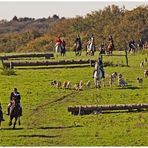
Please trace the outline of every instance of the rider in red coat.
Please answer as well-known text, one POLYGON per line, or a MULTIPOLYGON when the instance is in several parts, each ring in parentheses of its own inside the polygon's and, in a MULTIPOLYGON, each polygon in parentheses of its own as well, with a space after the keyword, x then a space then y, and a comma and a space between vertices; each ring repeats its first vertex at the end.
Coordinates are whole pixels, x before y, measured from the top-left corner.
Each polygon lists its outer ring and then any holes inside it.
POLYGON ((61 45, 62 43, 62 41, 59 36, 57 40, 56 38, 56 41, 55 41, 57 45, 61 45))

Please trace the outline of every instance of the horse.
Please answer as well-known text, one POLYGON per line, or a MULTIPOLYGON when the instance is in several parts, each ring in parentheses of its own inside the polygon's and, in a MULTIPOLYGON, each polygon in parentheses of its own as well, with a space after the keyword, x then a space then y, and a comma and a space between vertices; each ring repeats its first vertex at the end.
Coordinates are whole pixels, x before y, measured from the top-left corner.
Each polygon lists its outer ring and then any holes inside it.
POLYGON ((86 53, 86 57, 89 53, 89 55, 94 56, 94 54, 96 50, 95 44, 92 42, 91 43, 87 45, 86 53))
POLYGON ((61 45, 61 52, 60 50, 61 56, 65 56, 66 50, 64 46, 65 45, 61 45))
POLYGON ((95 87, 97 88, 101 88, 101 79, 103 78, 103 74, 101 70, 100 69, 99 64, 98 66, 98 62, 96 62, 95 65, 95 69, 93 77, 94 79, 95 87))
POLYGON ((61 45, 57 43, 55 44, 55 48, 56 56, 60 55, 58 54, 61 53, 61 45))
POLYGON ((112 55, 112 53, 114 49, 114 44, 110 41, 107 47, 106 53, 112 55))
POLYGON ((129 51, 127 52, 131 53, 129 52, 135 53, 137 49, 136 45, 132 43, 130 43, 129 46, 129 51))
POLYGON ((80 42, 78 42, 74 44, 74 50, 76 57, 77 55, 81 56, 82 48, 82 47, 80 42))
POLYGON ((10 114, 10 119, 9 126, 13 125, 12 124, 12 121, 14 117, 15 119, 13 126, 13 129, 15 129, 16 123, 18 118, 18 124, 21 125, 20 118, 20 106, 18 102, 17 102, 15 98, 12 102, 11 100, 10 114))

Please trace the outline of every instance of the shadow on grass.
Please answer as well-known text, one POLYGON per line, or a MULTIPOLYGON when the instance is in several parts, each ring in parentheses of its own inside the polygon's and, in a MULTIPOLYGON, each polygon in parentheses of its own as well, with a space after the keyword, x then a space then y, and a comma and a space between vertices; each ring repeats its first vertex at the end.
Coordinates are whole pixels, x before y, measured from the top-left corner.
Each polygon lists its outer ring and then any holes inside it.
POLYGON ((37 129, 64 129, 73 128, 84 127, 81 125, 78 125, 74 126, 64 126, 66 127, 62 126, 52 127, 41 127, 37 129))
POLYGON ((37 135, 33 134, 31 135, 19 135, 16 137, 31 137, 44 138, 53 138, 60 137, 60 135, 49 136, 47 135, 37 135))
POLYGON ((141 88, 134 86, 128 85, 125 87, 119 87, 115 89, 120 89, 118 90, 123 89, 129 89, 134 90, 139 89, 141 88))
POLYGON ((10 127, 11 128, 1 128, 0 130, 23 130, 25 128, 16 128, 14 129, 10 127))

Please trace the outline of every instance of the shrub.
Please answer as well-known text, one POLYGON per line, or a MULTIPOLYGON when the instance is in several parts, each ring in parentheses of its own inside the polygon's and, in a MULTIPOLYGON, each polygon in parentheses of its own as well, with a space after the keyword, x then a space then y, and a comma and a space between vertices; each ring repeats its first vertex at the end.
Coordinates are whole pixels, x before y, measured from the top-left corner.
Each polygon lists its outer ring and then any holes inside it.
POLYGON ((16 75, 16 71, 15 73, 14 69, 7 68, 3 68, 1 74, 4 75, 10 76, 11 75, 16 75))

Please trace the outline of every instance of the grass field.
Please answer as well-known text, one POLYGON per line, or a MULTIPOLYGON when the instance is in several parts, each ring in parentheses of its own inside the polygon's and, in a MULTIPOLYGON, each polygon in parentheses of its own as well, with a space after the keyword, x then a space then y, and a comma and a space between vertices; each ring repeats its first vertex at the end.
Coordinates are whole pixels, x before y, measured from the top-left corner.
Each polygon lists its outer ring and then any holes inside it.
MULTIPOLYGON (((120 88, 114 85, 111 89, 109 86, 98 89, 94 88, 93 80, 92 77, 93 67, 56 69, 37 69, 15 70, 16 74, 11 76, 0 75, 0 101, 3 107, 4 117, 6 121, 2 123, 0 134, 0 146, 148 146, 148 112, 123 112, 93 115, 75 116, 71 115, 67 110, 69 105, 84 105, 107 104, 119 104, 142 103, 148 103, 148 78, 144 78, 144 82, 142 86, 137 85, 136 77, 143 77, 143 69, 139 67, 140 62, 145 59, 148 55, 146 52, 145 54, 137 54, 129 55, 129 67, 123 66, 105 67, 105 73, 110 74, 113 72, 123 73, 125 79, 126 79, 130 87, 124 88, 120 88), (22 125, 20 126, 17 125, 15 130, 8 126, 9 118, 6 114, 7 109, 7 105, 9 102, 9 97, 10 93, 14 87, 17 87, 22 97, 23 115, 21 119, 22 125), (84 89, 78 92, 74 90, 68 90, 53 88, 49 85, 52 80, 61 80, 59 81, 71 80, 73 84, 81 80, 85 81, 90 80, 92 85, 90 89, 84 89)), ((123 65, 125 61, 124 57, 105 57, 103 61, 110 61, 116 64, 123 65)), ((65 59, 75 59, 74 53, 67 53, 65 59)), ((76 57, 76 59, 86 59, 91 57, 86 57, 84 54, 80 57, 76 57)), ((148 62, 147 64, 144 69, 148 69, 148 62)), ((97 52, 94 58, 92 59, 97 59, 97 52)), ((55 59, 62 59, 64 58, 59 57, 55 59)))

